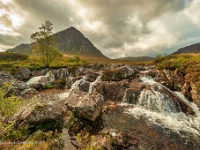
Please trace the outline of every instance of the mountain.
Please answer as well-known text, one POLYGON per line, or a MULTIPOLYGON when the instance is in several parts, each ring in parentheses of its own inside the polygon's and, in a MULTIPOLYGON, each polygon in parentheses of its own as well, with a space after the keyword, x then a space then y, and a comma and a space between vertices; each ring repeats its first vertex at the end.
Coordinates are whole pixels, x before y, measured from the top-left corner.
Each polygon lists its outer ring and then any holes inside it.
POLYGON ((118 58, 118 60, 132 61, 138 62, 145 61, 151 61, 155 59, 154 57, 144 56, 140 56, 142 57, 126 57, 118 58))
MULTIPOLYGON (((107 58, 101 52, 101 51, 96 48, 89 39, 88 39, 79 31, 75 28, 73 27, 71 27, 67 29, 59 32, 53 35, 54 36, 56 36, 56 42, 57 42, 59 46, 58 47, 61 52, 72 55, 87 56, 87 57, 90 56, 96 57, 107 58)), ((24 54, 30 54, 32 51, 32 47, 34 43, 30 43, 32 44, 21 44, 12 49, 9 49, 6 51, 11 52, 12 52, 24 54)))
POLYGON ((193 44, 189 46, 187 46, 183 48, 178 49, 176 52, 175 52, 171 54, 176 54, 189 53, 200 53, 200 43, 195 43, 197 44, 193 44))
POLYGON ((23 43, 19 45, 14 48, 6 50, 8 52, 16 53, 23 54, 30 54, 32 50, 33 43, 29 44, 25 44, 23 43))

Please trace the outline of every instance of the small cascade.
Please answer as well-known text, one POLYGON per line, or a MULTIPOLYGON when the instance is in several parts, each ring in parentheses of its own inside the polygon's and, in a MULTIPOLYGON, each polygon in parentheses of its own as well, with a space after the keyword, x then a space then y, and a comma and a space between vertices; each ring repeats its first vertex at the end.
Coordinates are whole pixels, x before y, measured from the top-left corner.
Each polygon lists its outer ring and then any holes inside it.
MULTIPOLYGON (((61 94, 59 94, 59 97, 63 99, 68 98, 71 92, 73 92, 75 90, 79 90, 79 86, 84 80, 85 82, 85 78, 87 77, 83 76, 82 78, 78 80, 74 83, 72 85, 70 89, 70 90, 67 91, 61 94)), ((90 83, 88 94, 89 93, 90 95, 93 91, 94 93, 94 87, 97 83, 97 82, 101 80, 101 76, 102 75, 98 76, 94 82, 90 83)))
POLYGON ((172 131, 177 133, 181 136, 186 137, 188 138, 192 136, 193 137, 198 141, 200 140, 200 113, 199 109, 197 105, 193 103, 188 101, 181 93, 172 91, 166 87, 150 78, 151 77, 141 77, 142 82, 146 84, 146 88, 141 92, 137 103, 136 105, 131 106, 125 110, 126 113, 131 115, 135 117, 137 119, 144 118, 148 123, 158 125, 162 127, 167 129, 171 129, 172 131), (180 102, 183 103, 190 108, 191 108, 195 115, 186 114, 181 111, 181 109, 180 105, 178 105, 180 102))
POLYGON ((91 94, 94 90, 94 86, 98 83, 96 82, 100 81, 102 76, 100 76, 102 75, 98 76, 94 82, 90 83, 89 90, 89 94, 91 94))
POLYGON ((138 101, 138 105, 155 112, 165 113, 169 113, 173 112, 175 113, 180 111, 181 110, 180 107, 177 108, 173 100, 169 97, 168 96, 157 91, 152 87, 153 88, 148 89, 144 89, 141 93, 138 101))
POLYGON ((126 89, 124 95, 122 99, 122 103, 128 103, 127 95, 128 89, 126 89))
POLYGON ((73 90, 78 89, 78 88, 82 81, 83 82, 85 80, 85 76, 80 79, 74 82, 71 87, 70 90, 65 92, 61 94, 59 94, 59 97, 62 99, 68 98, 70 94, 73 90))

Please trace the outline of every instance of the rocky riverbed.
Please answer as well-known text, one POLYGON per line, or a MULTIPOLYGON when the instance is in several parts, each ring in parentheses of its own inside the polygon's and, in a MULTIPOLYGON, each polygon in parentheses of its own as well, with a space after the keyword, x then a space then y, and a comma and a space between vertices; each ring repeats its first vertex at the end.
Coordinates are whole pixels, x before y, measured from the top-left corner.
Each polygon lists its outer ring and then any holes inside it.
POLYGON ((106 65, 100 65, 96 64, 73 68, 49 69, 45 69, 37 71, 31 71, 27 68, 20 68, 15 72, 11 73, 3 71, 0 72, 0 82, 1 86, 5 82, 11 82, 12 88, 8 93, 21 97, 25 101, 30 101, 26 106, 22 107, 14 117, 18 126, 26 126, 33 131, 45 125, 49 125, 47 130, 58 130, 62 135, 64 145, 64 149, 85 149, 90 148, 114 150, 117 149, 136 149, 140 150, 147 149, 168 149, 179 150, 198 149, 200 146, 200 113, 199 109, 200 105, 200 96, 194 83, 187 80, 188 74, 183 74, 176 70, 172 71, 166 70, 158 70, 153 66, 144 67, 140 66, 106 65))

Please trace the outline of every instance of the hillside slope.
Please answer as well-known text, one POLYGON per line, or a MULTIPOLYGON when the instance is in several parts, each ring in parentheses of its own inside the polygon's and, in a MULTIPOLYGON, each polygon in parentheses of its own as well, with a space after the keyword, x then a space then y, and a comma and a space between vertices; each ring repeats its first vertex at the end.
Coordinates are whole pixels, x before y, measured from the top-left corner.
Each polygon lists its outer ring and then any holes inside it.
POLYGON ((190 53, 200 53, 200 43, 195 43, 197 44, 194 44, 187 46, 183 48, 178 49, 176 52, 172 53, 173 54, 177 54, 190 53))
MULTIPOLYGON (((56 35, 56 39, 59 46, 58 47, 61 52, 72 55, 90 56, 97 57, 106 58, 101 52, 101 51, 96 48, 89 39, 88 39, 79 31, 75 28, 73 27, 71 27, 67 29, 54 34, 55 37, 56 35)), ((33 51, 32 50, 33 43, 29 44, 21 44, 12 49, 8 49, 7 52, 12 52, 24 54, 29 54, 33 51)))

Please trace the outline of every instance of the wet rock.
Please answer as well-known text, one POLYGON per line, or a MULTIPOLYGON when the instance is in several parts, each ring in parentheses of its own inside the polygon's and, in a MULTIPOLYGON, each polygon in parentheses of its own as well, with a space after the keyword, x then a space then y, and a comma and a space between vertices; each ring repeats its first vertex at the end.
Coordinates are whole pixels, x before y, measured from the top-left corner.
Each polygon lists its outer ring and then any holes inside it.
POLYGON ((76 75, 81 76, 89 74, 93 74, 94 72, 94 70, 89 68, 79 67, 81 68, 76 69, 75 74, 76 75))
POLYGON ((90 82, 94 82, 99 75, 100 74, 94 73, 92 74, 87 74, 86 76, 86 80, 90 82))
POLYGON ((29 89, 29 87, 26 83, 22 81, 16 80, 13 84, 13 85, 9 92, 9 95, 12 94, 19 96, 21 95, 21 91, 22 92, 25 90, 29 89))
POLYGON ((15 78, 7 72, 3 71, 1 71, 0 74, 0 86, 1 86, 5 83, 10 83, 15 81, 15 78))
POLYGON ((126 66, 124 66, 119 68, 113 69, 108 69, 103 72, 102 80, 103 79, 105 81, 119 81, 125 79, 132 79, 136 76, 135 75, 139 73, 139 70, 137 68, 133 68, 126 66))
POLYGON ((143 83, 139 82, 139 79, 135 78, 137 79, 132 80, 130 84, 129 85, 129 89, 128 87, 124 94, 123 101, 124 102, 126 102, 132 104, 136 104, 140 95, 141 91, 145 88, 145 85, 143 83))
POLYGON ((14 70, 12 70, 12 73, 14 77, 18 80, 28 80, 30 77, 31 73, 29 69, 24 67, 20 67, 18 68, 14 68, 14 70))
POLYGON ((122 112, 123 108, 119 108, 114 111, 110 113, 103 113, 102 118, 104 121, 104 131, 108 131, 106 132, 102 132, 106 135, 110 135, 113 142, 112 143, 112 148, 115 149, 134 149, 132 150, 142 149, 146 150, 147 149, 161 149, 165 150, 172 149, 177 150, 181 149, 185 150, 190 149, 195 149, 195 146, 192 145, 190 140, 186 144, 184 138, 179 136, 177 133, 169 132, 165 132, 166 129, 159 126, 154 125, 147 123, 145 118, 135 118, 131 116, 124 113, 122 112), (167 134, 165 133, 170 133, 171 134, 167 134))
POLYGON ((97 92, 103 94, 104 97, 107 101, 107 99, 117 101, 122 101, 124 94, 126 90, 126 88, 129 88, 129 84, 128 80, 121 80, 123 81, 113 82, 115 81, 107 82, 100 82, 95 85, 95 87, 97 92))
POLYGON ((55 79, 63 79, 67 78, 70 74, 68 69, 64 68, 60 68, 62 69, 59 69, 55 71, 53 71, 53 73, 55 77, 55 79))
POLYGON ((90 83, 89 81, 85 81, 81 82, 79 86, 79 90, 83 91, 84 92, 88 92, 89 91, 90 83))
POLYGON ((31 71, 31 76, 44 76, 51 70, 47 68, 45 68, 45 69, 33 71, 31 71))
POLYGON ((192 96, 191 91, 192 89, 190 83, 186 83, 186 81, 183 85, 182 90, 181 88, 181 92, 182 92, 184 96, 188 98, 188 100, 192 101, 192 96))
POLYGON ((200 109, 200 94, 198 92, 198 87, 194 84, 196 83, 191 82, 191 96, 194 103, 197 104, 197 105, 200 109))
POLYGON ((40 89, 46 85, 53 83, 55 80, 55 75, 54 77, 53 73, 49 72, 44 76, 39 76, 33 77, 26 83, 31 87, 32 87, 36 89, 40 89))
POLYGON ((76 90, 72 91, 69 96, 66 100, 66 103, 67 107, 81 117, 94 121, 95 120, 99 117, 102 111, 103 107, 103 103, 104 99, 102 95, 98 93, 93 92, 91 94, 76 90))
POLYGON ((32 97, 37 94, 40 93, 34 88, 28 88, 24 90, 19 94, 24 98, 28 98, 32 97))

